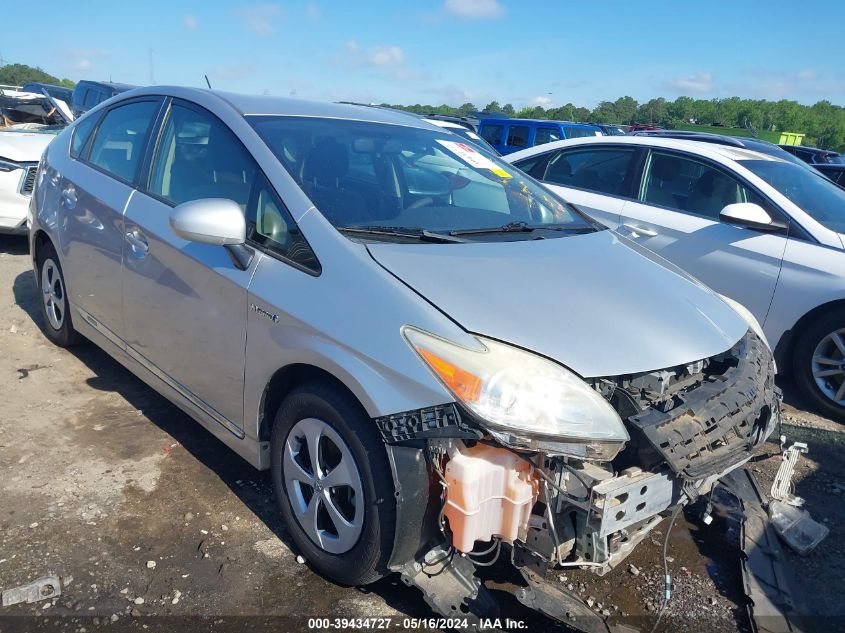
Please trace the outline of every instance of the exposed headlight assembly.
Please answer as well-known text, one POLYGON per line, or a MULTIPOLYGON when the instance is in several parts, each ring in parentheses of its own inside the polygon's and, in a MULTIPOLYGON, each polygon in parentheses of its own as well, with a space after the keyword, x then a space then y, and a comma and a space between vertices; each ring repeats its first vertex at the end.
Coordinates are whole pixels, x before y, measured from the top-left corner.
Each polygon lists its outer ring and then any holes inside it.
POLYGON ((532 353, 489 339, 477 337, 478 347, 474 349, 467 348, 407 325, 402 332, 414 350, 451 393, 476 416, 490 433, 508 445, 587 459, 609 461, 621 450, 629 436, 618 414, 606 400, 579 377, 562 366, 532 353))

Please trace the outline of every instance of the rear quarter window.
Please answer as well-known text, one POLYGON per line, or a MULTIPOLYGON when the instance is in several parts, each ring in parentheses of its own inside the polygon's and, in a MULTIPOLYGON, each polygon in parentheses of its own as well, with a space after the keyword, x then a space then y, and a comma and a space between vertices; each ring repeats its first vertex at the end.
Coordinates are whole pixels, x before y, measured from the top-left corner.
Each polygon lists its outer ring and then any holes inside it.
POLYGON ((99 118, 97 115, 85 117, 78 122, 73 129, 70 151, 70 155, 74 158, 78 158, 84 154, 84 150, 99 118))

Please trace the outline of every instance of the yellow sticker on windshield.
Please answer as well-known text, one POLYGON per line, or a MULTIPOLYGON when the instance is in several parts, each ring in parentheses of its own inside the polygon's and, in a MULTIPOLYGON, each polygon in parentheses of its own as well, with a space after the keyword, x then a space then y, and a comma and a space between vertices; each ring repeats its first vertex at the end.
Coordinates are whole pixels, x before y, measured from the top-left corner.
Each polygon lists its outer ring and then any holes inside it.
POLYGON ((498 176, 504 178, 513 178, 511 177, 513 176, 503 169, 499 168, 491 168, 490 171, 491 171, 498 176))

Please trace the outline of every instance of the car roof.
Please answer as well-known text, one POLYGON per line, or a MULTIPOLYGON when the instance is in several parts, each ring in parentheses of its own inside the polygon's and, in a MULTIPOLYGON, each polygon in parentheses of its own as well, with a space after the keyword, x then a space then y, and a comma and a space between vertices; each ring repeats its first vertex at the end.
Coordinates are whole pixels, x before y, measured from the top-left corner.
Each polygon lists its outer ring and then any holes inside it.
POLYGON ((735 161, 742 160, 760 160, 789 162, 776 156, 745 148, 700 141, 662 137, 656 134, 655 136, 613 136, 578 138, 552 142, 517 152, 506 157, 508 161, 542 153, 555 149, 590 144, 633 145, 648 146, 692 152, 705 157, 726 159, 735 161))
POLYGON ((538 119, 526 119, 503 117, 485 117, 480 120, 480 123, 498 123, 503 122, 519 124, 557 124, 577 127, 592 128, 598 127, 595 124, 579 123, 569 121, 538 119))
POLYGON ((202 88, 160 85, 137 88, 119 96, 124 99, 147 95, 169 96, 195 102, 200 105, 223 102, 242 116, 294 116, 343 119, 388 124, 432 130, 437 128, 412 113, 384 108, 358 104, 312 101, 264 95, 249 95, 202 88))
POLYGON ((91 85, 110 88, 121 91, 127 91, 138 87, 133 85, 121 83, 89 80, 80 80, 77 84, 77 86, 82 85, 91 85))

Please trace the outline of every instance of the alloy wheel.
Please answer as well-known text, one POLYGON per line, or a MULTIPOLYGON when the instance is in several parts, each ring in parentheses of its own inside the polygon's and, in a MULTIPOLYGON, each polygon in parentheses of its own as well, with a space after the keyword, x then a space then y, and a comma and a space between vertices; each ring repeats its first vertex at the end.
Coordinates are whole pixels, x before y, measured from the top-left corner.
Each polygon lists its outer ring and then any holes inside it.
POLYGON ((324 421, 314 418, 299 420, 291 429, 284 444, 283 469, 286 492, 297 521, 312 542, 325 551, 334 554, 342 554, 353 548, 358 541, 362 531, 364 514, 364 500, 362 479, 350 448, 338 433, 324 421))
POLYGON ((42 265, 41 276, 41 281, 42 299, 44 303, 46 316, 52 328, 57 331, 61 329, 65 319, 66 305, 65 293, 61 276, 57 264, 51 259, 46 259, 42 265))
POLYGON ((814 350, 812 358, 812 375, 819 389, 825 396, 838 405, 845 406, 845 329, 839 329, 822 338, 814 350))

